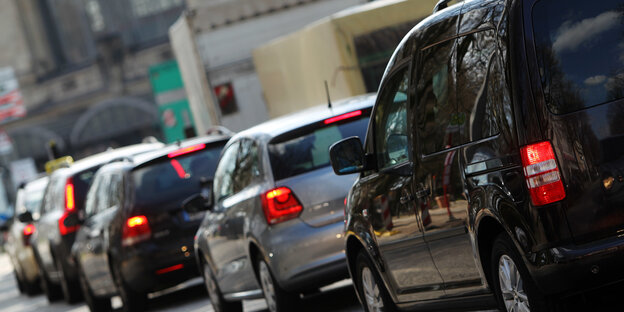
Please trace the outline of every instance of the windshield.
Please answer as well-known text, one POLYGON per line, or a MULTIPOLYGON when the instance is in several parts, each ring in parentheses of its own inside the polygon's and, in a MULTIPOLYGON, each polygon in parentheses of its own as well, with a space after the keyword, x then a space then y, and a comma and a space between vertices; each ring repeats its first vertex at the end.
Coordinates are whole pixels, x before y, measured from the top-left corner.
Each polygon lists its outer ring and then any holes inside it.
POLYGON ((148 206, 157 204, 174 200, 182 200, 200 192, 200 179, 203 177, 209 179, 213 178, 216 166, 218 161, 223 144, 207 148, 199 152, 192 153, 173 158, 167 158, 140 168, 134 171, 132 175, 134 186, 135 204, 141 206, 148 206))
POLYGON ((532 15, 537 57, 544 94, 550 110, 556 114, 562 114, 597 105, 622 98, 624 93, 624 6, 621 0, 588 1, 584 0, 541 0, 535 4, 532 15))
POLYGON ((362 142, 364 140, 369 118, 368 117, 357 119, 343 123, 326 126, 321 126, 311 131, 282 142, 272 142, 268 147, 274 178, 276 181, 325 167, 330 166, 329 151, 329 147, 341 139, 353 136, 358 136, 362 142))

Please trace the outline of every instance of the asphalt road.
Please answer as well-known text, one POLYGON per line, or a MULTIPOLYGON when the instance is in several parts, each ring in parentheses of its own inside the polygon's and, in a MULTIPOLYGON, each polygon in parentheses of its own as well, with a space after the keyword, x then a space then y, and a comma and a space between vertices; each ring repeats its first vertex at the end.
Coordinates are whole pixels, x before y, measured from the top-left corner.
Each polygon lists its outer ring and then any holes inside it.
MULTIPOLYGON (((42 312, 88 312, 89 310, 84 303, 69 305, 62 301, 49 304, 43 294, 30 297, 19 293, 12 273, 13 269, 6 254, 0 254, 0 312, 11 312, 33 311, 42 312)), ((196 312, 213 312, 212 308, 201 279, 199 278, 178 287, 158 294, 149 300, 149 311, 196 312)), ((336 284, 321 293, 303 299, 301 311, 325 311, 348 312, 362 311, 349 281, 345 281, 336 284)), ((252 300, 244 302, 244 312, 266 312, 266 304, 264 300, 252 300)), ((121 301, 117 298, 113 298, 113 307, 121 307, 121 301)))

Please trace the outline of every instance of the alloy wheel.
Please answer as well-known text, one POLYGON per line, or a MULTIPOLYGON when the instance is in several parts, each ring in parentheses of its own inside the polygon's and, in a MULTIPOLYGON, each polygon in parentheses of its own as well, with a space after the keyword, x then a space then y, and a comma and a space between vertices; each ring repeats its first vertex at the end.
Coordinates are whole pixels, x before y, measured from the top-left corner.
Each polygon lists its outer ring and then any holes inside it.
POLYGON ((364 297, 366 304, 368 312, 382 312, 384 307, 383 300, 381 295, 381 291, 378 284, 376 282, 372 272, 369 267, 363 267, 361 273, 361 280, 364 297))
POLYGON ((260 261, 259 269, 259 273, 261 285, 266 299, 267 305, 270 311, 276 311, 277 305, 276 300, 275 287, 267 265, 264 261, 260 261))
POLYGON ((499 260, 498 270, 499 274, 499 283, 501 292, 506 309, 509 312, 530 312, 529 300, 524 288, 523 280, 517 267, 513 260, 507 255, 502 255, 499 260))

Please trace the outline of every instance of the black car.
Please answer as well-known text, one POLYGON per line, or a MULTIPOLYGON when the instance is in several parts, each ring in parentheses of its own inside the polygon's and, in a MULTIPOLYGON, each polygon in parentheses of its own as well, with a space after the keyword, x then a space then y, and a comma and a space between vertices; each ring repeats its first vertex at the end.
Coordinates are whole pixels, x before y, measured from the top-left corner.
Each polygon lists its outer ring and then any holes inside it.
MULTIPOLYGON (((624 214, 621 210, 624 204, 624 66, 622 60, 622 1, 538 0, 500 0, 492 1, 467 1, 441 10, 417 25, 403 40, 392 57, 382 81, 364 145, 352 137, 331 147, 332 163, 337 174, 361 173, 348 197, 346 251, 351 275, 366 311, 391 311, 397 308, 448 309, 450 305, 487 306, 497 299, 499 309, 510 311, 552 311, 563 303, 561 299, 576 293, 624 280, 621 264, 624 259, 624 214)), ((436 7, 444 8, 446 0, 436 7)))
POLYGON ((79 268, 78 273, 84 297, 91 311, 106 311, 111 309, 111 297, 119 293, 126 311, 138 311, 146 308, 148 293, 169 288, 199 275, 194 259, 193 239, 204 215, 204 209, 190 211, 182 209, 185 203, 208 191, 223 147, 230 137, 223 135, 214 135, 187 140, 153 152, 103 166, 97 173, 86 199, 85 217, 71 252, 79 268))
POLYGON ((364 95, 335 102, 332 107, 320 106, 271 120, 244 131, 233 137, 225 147, 215 174, 213 189, 213 204, 197 233, 195 242, 199 265, 202 269, 212 305, 216 311, 242 311, 242 299, 265 297, 270 312, 297 310, 299 294, 316 291, 323 286, 348 278, 343 241, 343 220, 344 200, 356 176, 336 177, 332 172, 327 151, 330 145, 345 137, 364 136, 375 95, 364 95))
POLYGON ((54 301, 64 297, 67 302, 75 302, 81 299, 81 294, 78 282, 78 277, 75 263, 70 253, 79 225, 79 215, 84 209, 85 198, 95 172, 103 165, 114 160, 162 148, 164 144, 155 142, 153 143, 144 143, 121 148, 94 155, 75 162, 68 168, 61 168, 52 173, 45 191, 41 208, 40 217, 36 225, 36 230, 31 237, 31 242, 35 256, 40 269, 40 278, 42 287, 49 301, 54 301))

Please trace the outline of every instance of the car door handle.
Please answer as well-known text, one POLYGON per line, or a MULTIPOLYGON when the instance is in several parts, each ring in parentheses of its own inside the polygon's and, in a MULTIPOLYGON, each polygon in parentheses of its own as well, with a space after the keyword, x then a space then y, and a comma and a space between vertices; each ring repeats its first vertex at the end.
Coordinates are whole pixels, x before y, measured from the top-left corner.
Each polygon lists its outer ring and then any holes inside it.
POLYGON ((420 199, 421 198, 423 198, 429 196, 431 193, 429 188, 423 188, 416 191, 416 197, 420 199))

